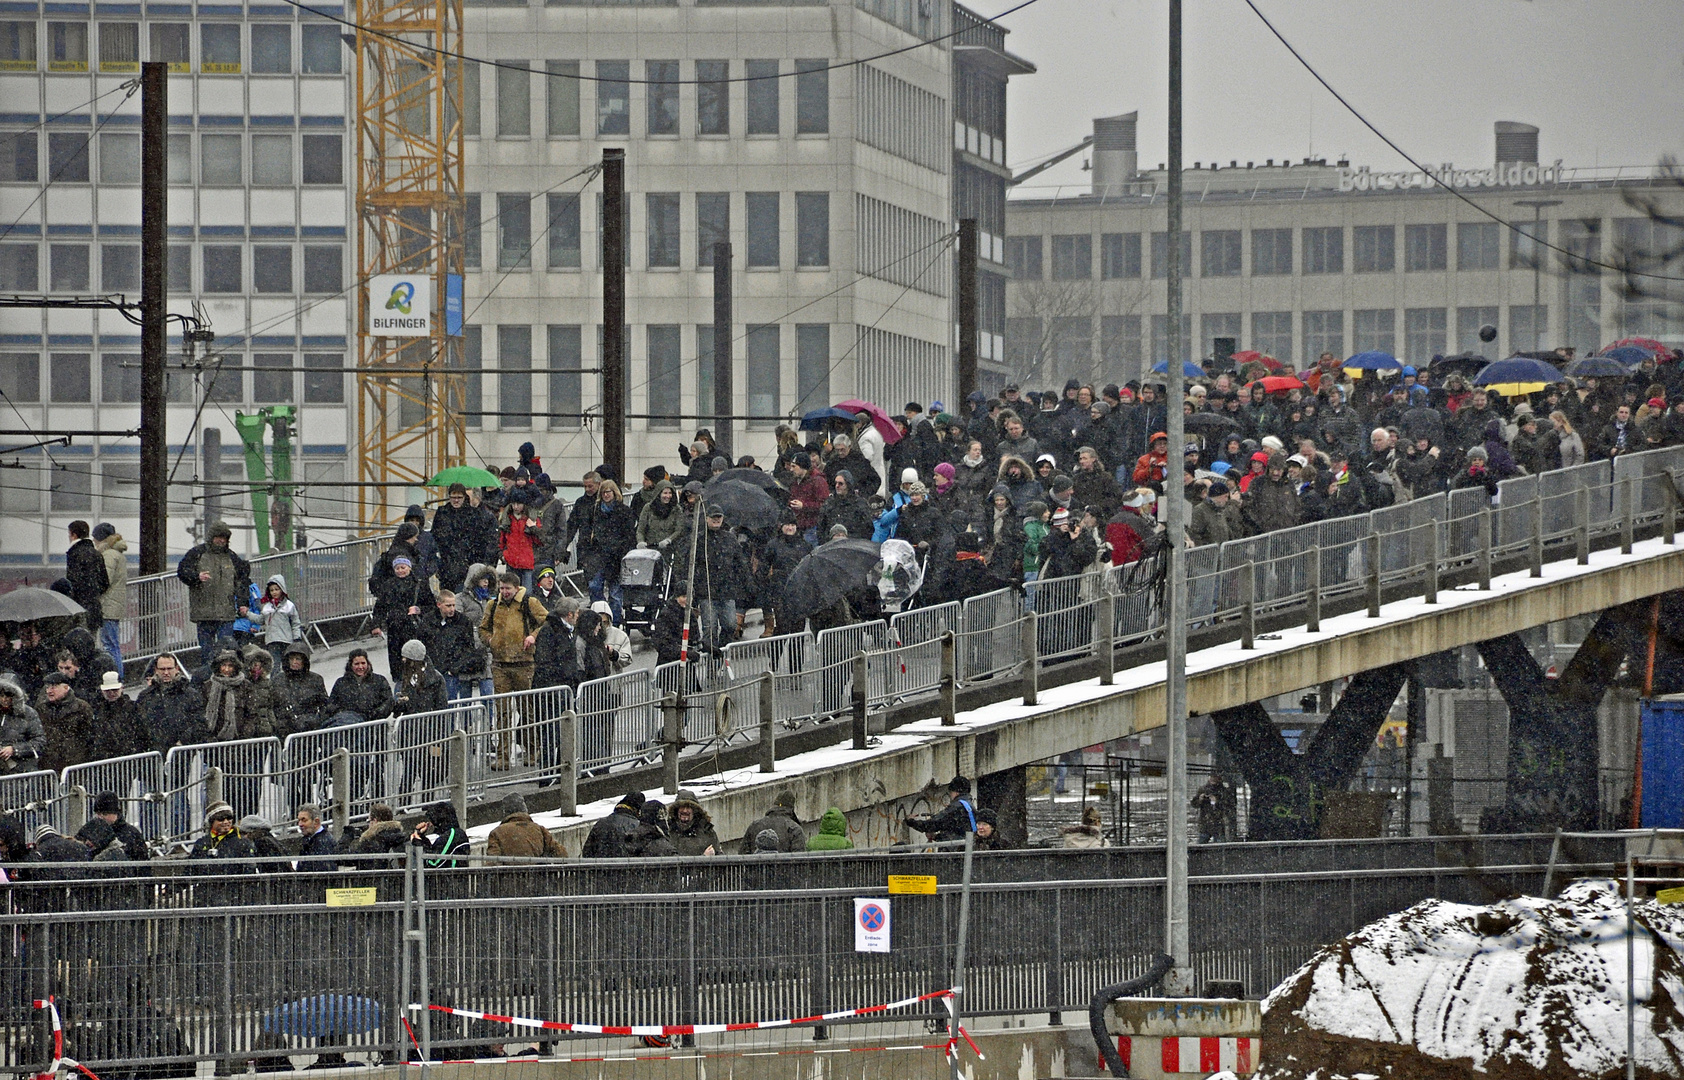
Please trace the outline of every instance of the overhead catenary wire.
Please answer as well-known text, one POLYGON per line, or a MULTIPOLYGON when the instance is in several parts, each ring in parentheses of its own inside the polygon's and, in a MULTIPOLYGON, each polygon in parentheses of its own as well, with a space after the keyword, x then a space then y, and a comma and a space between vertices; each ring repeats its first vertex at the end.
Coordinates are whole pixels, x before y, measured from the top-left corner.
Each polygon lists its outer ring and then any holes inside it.
MULTIPOLYGON (((57 180, 59 176, 74 160, 74 155, 60 162, 59 166, 50 173, 46 181, 19 213, 15 219, 0 232, 0 240, 3 240, 13 232, 29 212, 38 203, 57 180)), ((84 158, 95 137, 116 114, 112 112, 102 117, 89 133, 82 147, 84 158)), ((110 92, 126 88, 124 103, 140 90, 140 81, 136 79, 120 84, 110 92)))

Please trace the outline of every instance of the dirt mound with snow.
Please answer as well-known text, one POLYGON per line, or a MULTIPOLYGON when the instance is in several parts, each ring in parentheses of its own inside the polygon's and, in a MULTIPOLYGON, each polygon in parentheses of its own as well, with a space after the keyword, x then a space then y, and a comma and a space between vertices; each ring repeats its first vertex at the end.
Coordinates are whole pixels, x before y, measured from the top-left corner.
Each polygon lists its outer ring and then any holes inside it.
MULTIPOLYGON (((1408 1080, 1464 1080, 1474 1069, 1494 1080, 1587 1080, 1625 1076, 1627 971, 1625 902, 1615 881, 1585 881, 1570 885, 1558 899, 1517 898, 1482 907, 1430 900, 1375 922, 1325 949, 1272 992, 1263 1004, 1261 1080, 1332 1080, 1362 1076, 1408 1080)), ((1634 907, 1637 1076, 1684 1079, 1684 907, 1641 901, 1634 907)))

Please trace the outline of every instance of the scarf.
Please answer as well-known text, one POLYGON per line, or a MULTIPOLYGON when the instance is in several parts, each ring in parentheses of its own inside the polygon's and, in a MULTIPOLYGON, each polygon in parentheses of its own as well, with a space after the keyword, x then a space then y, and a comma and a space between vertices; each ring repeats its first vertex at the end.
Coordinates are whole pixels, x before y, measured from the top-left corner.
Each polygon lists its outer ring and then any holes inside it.
POLYGON ((231 677, 213 673, 207 693, 206 723, 210 736, 217 741, 238 739, 238 696, 237 689, 248 681, 244 672, 238 672, 231 677))
POLYGON ((969 468, 974 469, 981 465, 983 459, 980 454, 974 457, 968 454, 961 459, 963 464, 969 468))
POLYGON ((676 502, 664 502, 658 498, 650 504, 652 511, 657 518, 664 519, 670 516, 676 507, 676 502))

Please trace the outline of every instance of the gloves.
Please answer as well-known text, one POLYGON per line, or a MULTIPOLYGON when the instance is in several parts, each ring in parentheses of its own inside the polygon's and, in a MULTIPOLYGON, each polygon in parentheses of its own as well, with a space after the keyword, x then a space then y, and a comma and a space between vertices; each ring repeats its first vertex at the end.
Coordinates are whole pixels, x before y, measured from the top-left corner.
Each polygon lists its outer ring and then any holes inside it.
POLYGON ((645 542, 639 542, 635 545, 637 550, 647 550, 649 545, 645 542))

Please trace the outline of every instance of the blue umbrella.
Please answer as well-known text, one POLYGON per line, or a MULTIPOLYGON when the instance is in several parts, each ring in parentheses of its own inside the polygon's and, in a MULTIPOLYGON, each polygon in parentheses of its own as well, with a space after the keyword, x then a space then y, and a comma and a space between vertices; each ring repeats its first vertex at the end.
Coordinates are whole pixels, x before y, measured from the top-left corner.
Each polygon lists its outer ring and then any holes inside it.
POLYGON ((800 430, 825 430, 834 421, 842 421, 851 425, 855 420, 855 415, 847 410, 832 407, 810 411, 803 415, 799 426, 800 430))
MULTIPOLYGON (((1527 357, 1514 356, 1493 363, 1482 369, 1473 382, 1477 386, 1533 387, 1539 389, 1546 385, 1561 381, 1565 377, 1556 367, 1543 361, 1527 357)), ((1534 390, 1518 389, 1520 393, 1536 392, 1534 390)))
POLYGON ((1646 360, 1654 358, 1654 353, 1650 350, 1636 345, 1626 345, 1609 349, 1599 355, 1613 360, 1624 365, 1628 368, 1634 367, 1646 360))
POLYGON ((1629 366, 1616 359, 1605 355, 1595 355, 1576 360, 1564 369, 1566 374, 1577 377, 1594 377, 1599 378, 1624 377, 1629 374, 1629 366))
MULTIPOLYGON (((1202 378, 1207 376, 1203 368, 1190 362, 1183 362, 1183 375, 1187 378, 1202 378)), ((1168 374, 1168 360, 1159 363, 1151 369, 1153 373, 1168 374)))
POLYGON ((1341 366, 1347 370, 1376 371, 1400 370, 1404 365, 1395 357, 1383 351, 1373 350, 1359 353, 1347 359, 1341 366))
POLYGON ((264 1031, 306 1038, 317 1038, 378 1030, 383 1022, 380 1002, 370 998, 344 994, 322 994, 282 1004, 265 1015, 263 1021, 264 1031))

